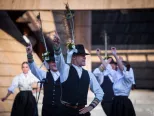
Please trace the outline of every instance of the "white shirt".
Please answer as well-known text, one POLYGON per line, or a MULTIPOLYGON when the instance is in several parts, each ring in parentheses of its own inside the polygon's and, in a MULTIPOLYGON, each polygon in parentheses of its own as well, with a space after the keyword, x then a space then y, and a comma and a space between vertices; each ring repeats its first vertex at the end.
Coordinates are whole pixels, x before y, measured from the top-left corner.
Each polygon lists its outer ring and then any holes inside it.
POLYGON ((32 90, 32 89, 31 85, 35 82, 38 82, 39 81, 31 72, 30 70, 27 74, 22 73, 18 75, 15 77, 14 78, 11 85, 8 89, 10 91, 13 93, 14 93, 15 88, 17 88, 18 87, 20 91, 31 90, 32 90))
MULTIPOLYGON (((36 66, 35 62, 31 62, 33 63, 29 63, 29 66, 33 74, 40 80, 43 80, 41 79, 46 78, 46 76, 47 72, 43 70, 42 70, 36 66)), ((59 71, 53 72, 55 71, 50 70, 51 73, 53 77, 54 81, 55 81, 59 78, 60 74, 59 71)))
POLYGON ((96 77, 97 80, 100 85, 104 82, 104 76, 109 76, 106 78, 109 78, 113 84, 113 79, 110 74, 108 70, 100 71, 99 67, 98 69, 97 67, 93 72, 93 73, 96 77))
MULTIPOLYGON (((60 73, 60 79, 61 83, 65 82, 67 80, 69 73, 70 67, 69 65, 65 63, 62 53, 59 55, 55 55, 55 59, 56 61, 57 67, 60 73)), ((90 79, 90 88, 92 92, 94 92, 96 98, 100 100, 101 102, 104 94, 104 93, 101 88, 99 84, 96 79, 96 78, 93 74, 93 73, 88 71, 88 72, 90 79)), ((79 67, 75 65, 72 65, 76 70, 78 74, 79 78, 81 78, 82 72, 83 71, 82 67, 79 67)))
POLYGON ((114 95, 117 96, 129 96, 132 85, 134 82, 134 75, 132 71, 133 70, 126 71, 126 69, 124 66, 124 70, 123 72, 119 70, 115 71, 117 70, 113 70, 110 64, 108 64, 106 69, 109 71, 113 78, 113 83, 114 81, 113 87, 114 95))

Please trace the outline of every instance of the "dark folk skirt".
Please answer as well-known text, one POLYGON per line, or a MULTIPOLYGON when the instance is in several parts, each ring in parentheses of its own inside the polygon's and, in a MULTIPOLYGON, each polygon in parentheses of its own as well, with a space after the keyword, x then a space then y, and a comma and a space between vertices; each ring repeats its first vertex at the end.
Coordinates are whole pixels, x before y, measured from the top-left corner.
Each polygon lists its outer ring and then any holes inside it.
POLYGON ((37 107, 36 100, 31 91, 20 91, 16 96, 14 101, 11 113, 11 116, 38 116, 38 112, 37 107))
POLYGON ((126 96, 115 96, 113 100, 112 108, 111 115, 109 116, 136 116, 134 108, 132 103, 128 97, 126 96))

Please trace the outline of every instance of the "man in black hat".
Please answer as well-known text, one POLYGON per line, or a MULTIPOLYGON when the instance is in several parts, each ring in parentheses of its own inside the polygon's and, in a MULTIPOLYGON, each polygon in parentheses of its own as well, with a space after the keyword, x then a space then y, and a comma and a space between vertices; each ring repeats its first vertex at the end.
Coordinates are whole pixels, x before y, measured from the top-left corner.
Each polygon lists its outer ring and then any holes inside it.
POLYGON ((92 72, 90 72, 82 68, 82 66, 85 66, 86 55, 90 55, 86 53, 83 45, 75 45, 76 51, 76 53, 73 53, 72 59, 72 63, 69 65, 65 63, 63 56, 61 52, 60 46, 60 42, 58 37, 59 36, 55 37, 53 41, 55 54, 56 64, 57 62, 57 67, 60 73, 60 79, 62 87, 62 95, 61 99, 62 105, 61 111, 62 109, 62 116, 90 116, 90 111, 97 106, 100 101, 102 101, 103 96, 104 94, 101 88, 92 72), (94 99, 89 106, 85 107, 85 106, 87 103, 87 97, 89 86, 90 84, 90 88, 95 95, 95 97, 94 99))
MULTIPOLYGON (((112 101, 114 96, 113 87, 113 79, 112 77, 107 70, 105 70, 104 66, 101 64, 99 68, 96 68, 93 72, 97 79, 99 83, 105 94, 104 93, 103 102, 102 100, 101 105, 106 115, 109 116, 111 112, 112 105, 112 101)), ((108 57, 103 59, 112 66, 112 69, 116 70, 117 68, 117 64, 113 59, 112 57, 108 57)), ((96 52, 99 56, 100 52, 99 54, 100 50, 98 48, 96 52)))
POLYGON ((59 115, 60 111, 60 108, 59 108, 61 104, 60 101, 61 90, 60 87, 60 74, 58 70, 57 69, 54 56, 50 54, 49 56, 49 60, 47 60, 47 64, 49 67, 48 72, 46 72, 37 67, 33 59, 32 50, 32 45, 30 44, 27 48, 27 56, 30 68, 33 74, 41 80, 46 80, 41 82, 45 83, 44 84, 43 86, 44 92, 43 103, 42 112, 42 116, 61 116, 59 115))

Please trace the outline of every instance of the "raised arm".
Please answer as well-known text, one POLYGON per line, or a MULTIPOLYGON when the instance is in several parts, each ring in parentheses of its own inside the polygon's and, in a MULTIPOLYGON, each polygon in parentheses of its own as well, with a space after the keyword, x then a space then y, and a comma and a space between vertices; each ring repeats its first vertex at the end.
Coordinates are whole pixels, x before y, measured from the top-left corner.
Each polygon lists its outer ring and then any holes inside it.
POLYGON ((53 42, 52 40, 53 46, 55 59, 58 70, 60 73, 60 78, 61 82, 62 82, 66 81, 68 77, 68 73, 69 69, 70 68, 68 64, 66 64, 63 56, 62 51, 60 47, 60 39, 57 33, 54 37, 53 42))
POLYGON ((32 51, 33 51, 32 46, 30 43, 28 47, 26 47, 27 57, 29 65, 30 68, 32 73, 40 80, 43 80, 41 79, 46 78, 46 72, 37 67, 34 61, 32 51))
POLYGON ((53 46, 55 58, 57 67, 60 73, 62 73, 62 69, 63 70, 65 65, 66 65, 62 52, 60 45, 60 40, 59 36, 56 36, 56 34, 53 40, 53 46))
POLYGON ((102 58, 101 54, 101 50, 99 49, 96 50, 97 55, 101 62, 104 68, 105 69, 106 69, 107 63, 108 62, 104 62, 106 61, 102 58))
POLYGON ((122 61, 118 58, 116 48, 115 47, 111 47, 111 51, 116 60, 117 63, 120 70, 123 71, 124 69, 124 67, 122 61))

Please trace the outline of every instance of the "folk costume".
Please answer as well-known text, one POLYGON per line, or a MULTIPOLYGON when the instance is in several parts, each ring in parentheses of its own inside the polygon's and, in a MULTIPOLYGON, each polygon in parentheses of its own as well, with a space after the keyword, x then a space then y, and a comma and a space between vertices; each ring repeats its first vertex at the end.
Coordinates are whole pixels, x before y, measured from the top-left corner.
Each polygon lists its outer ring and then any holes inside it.
POLYGON ((133 105, 131 101, 128 97, 130 93, 133 82, 134 84, 134 79, 132 69, 128 69, 125 67, 124 66, 124 70, 123 72, 118 69, 117 71, 113 70, 111 66, 108 63, 107 70, 109 71, 113 78, 114 83, 113 85, 114 97, 112 106, 112 110, 110 116, 136 116, 135 111, 133 105))
MULTIPOLYGON (((79 110, 83 108, 84 108, 87 103, 87 97, 89 85, 90 85, 90 89, 94 92, 95 96, 95 98, 91 104, 90 105, 94 108, 101 100, 102 102, 103 94, 104 94, 94 75, 90 72, 86 70, 81 67, 77 66, 73 64, 69 65, 65 63, 63 56, 61 52, 61 49, 55 51, 55 57, 58 69, 60 73, 60 79, 62 87, 62 94, 61 98, 62 106, 62 115, 65 116, 90 116, 90 112, 88 112, 84 114, 79 114, 79 110)), ((88 55, 85 51, 83 45, 76 45, 77 52, 72 55, 88 55)))
MULTIPOLYGON (((42 116, 60 116, 60 104, 61 106, 60 97, 61 93, 60 80, 60 75, 59 71, 57 71, 55 72, 49 69, 47 72, 42 70, 36 66, 35 62, 34 61, 34 60, 29 58, 29 63, 30 69, 31 69, 33 74, 40 79, 38 80, 45 80, 45 82, 43 84, 44 95, 43 99, 42 116)), ((47 62, 53 61, 51 62, 55 62, 55 60, 54 56, 50 56, 50 60, 47 62)))
POLYGON ((9 86, 8 91, 12 91, 10 92, 14 93, 15 88, 19 88, 20 92, 16 95, 13 105, 11 113, 11 116, 38 116, 37 108, 36 103, 35 97, 33 96, 32 91, 32 85, 34 82, 38 82, 39 81, 31 72, 30 70, 27 74, 22 73, 18 75, 14 78, 12 83, 10 87, 9 86))
POLYGON ((99 83, 104 92, 103 101, 102 100, 101 105, 103 109, 103 110, 107 116, 109 116, 111 112, 112 106, 112 101, 114 96, 113 87, 113 81, 111 76, 108 71, 104 70, 102 70, 102 66, 99 66, 101 67, 95 69, 93 72, 94 75, 96 76, 97 80, 99 83))

